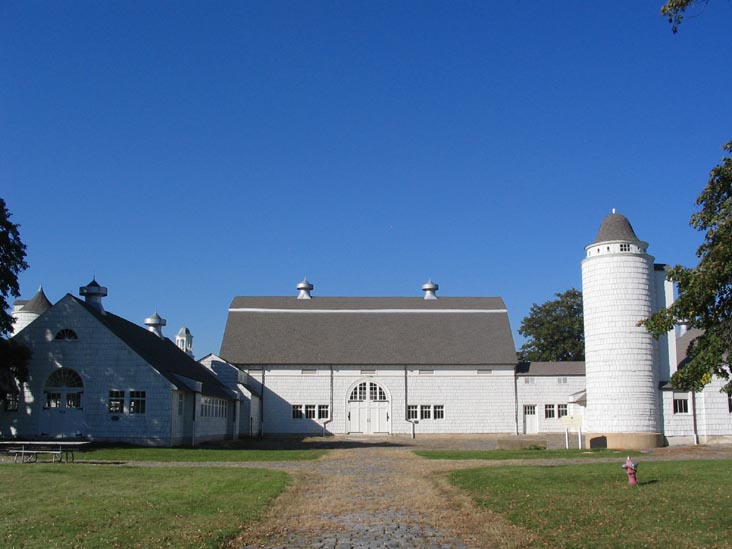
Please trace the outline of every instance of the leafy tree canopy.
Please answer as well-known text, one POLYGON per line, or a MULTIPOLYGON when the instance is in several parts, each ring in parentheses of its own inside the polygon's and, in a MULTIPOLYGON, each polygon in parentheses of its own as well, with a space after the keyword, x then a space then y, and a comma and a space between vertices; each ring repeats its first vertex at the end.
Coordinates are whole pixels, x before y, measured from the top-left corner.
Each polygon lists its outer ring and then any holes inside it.
MULTIPOLYGON (((685 324, 691 328, 703 329, 703 334, 692 341, 688 350, 689 362, 672 376, 672 385, 681 390, 699 391, 710 381, 712 373, 729 380, 730 376, 729 360, 732 355, 732 156, 727 155, 711 172, 706 187, 695 202, 701 209, 691 217, 690 225, 700 231, 706 231, 705 239, 697 251, 699 262, 695 268, 686 268, 678 265, 666 271, 667 279, 676 282, 679 298, 669 307, 661 310, 642 323, 657 338, 673 329, 676 324, 685 324)), ((732 141, 722 147, 728 153, 732 153, 732 141)), ((732 393, 732 382, 727 382, 725 390, 732 393)))
POLYGON ((518 353, 520 360, 533 361, 584 361, 584 333, 582 293, 575 289, 570 289, 565 292, 555 294, 557 299, 548 301, 541 305, 532 304, 529 315, 523 319, 519 333, 528 339, 518 353))
POLYGON ((678 28, 681 23, 682 22, 687 9, 693 5, 707 4, 708 0, 668 0, 662 7, 661 14, 666 17, 668 21, 672 26, 673 33, 678 32, 678 28))
POLYGON ((10 221, 11 215, 7 209, 5 201, 0 197, 0 401, 5 398, 6 393, 17 391, 16 381, 25 381, 27 374, 27 364, 30 357, 30 351, 26 348, 7 338, 12 332, 13 324, 13 318, 9 311, 9 297, 19 297, 18 274, 29 266, 25 263, 26 248, 20 239, 18 226, 10 221))

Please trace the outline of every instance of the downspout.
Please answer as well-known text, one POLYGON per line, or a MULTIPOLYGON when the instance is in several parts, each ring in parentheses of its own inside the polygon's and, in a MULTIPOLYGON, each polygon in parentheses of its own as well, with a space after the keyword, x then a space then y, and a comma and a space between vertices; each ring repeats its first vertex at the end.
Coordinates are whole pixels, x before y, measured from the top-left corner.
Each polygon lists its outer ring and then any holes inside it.
POLYGON ((334 407, 334 376, 333 367, 334 366, 330 365, 330 397, 329 416, 327 420, 323 422, 322 427, 323 430, 322 435, 324 438, 326 430, 326 426, 333 421, 334 407))
POLYGON ((697 445, 699 444, 698 430, 697 425, 697 421, 696 398, 696 394, 693 390, 691 393, 692 413, 693 436, 694 444, 697 445))
POLYGON ((259 423, 260 421, 259 430, 259 439, 264 435, 264 409, 265 387, 265 381, 266 369, 264 365, 262 367, 262 388, 261 395, 259 401, 260 412, 259 417, 259 423))
POLYGON ((519 415, 518 408, 518 401, 517 378, 517 365, 514 369, 513 382, 514 380, 514 411, 515 431, 515 435, 518 436, 519 434, 519 424, 518 419, 519 415))
POLYGON ((404 365, 404 392, 405 410, 404 408, 405 416, 405 420, 411 424, 411 437, 413 440, 416 436, 415 429, 416 422, 409 418, 409 411, 408 384, 408 376, 407 365, 404 365))
POLYGON ((193 393, 192 420, 191 433, 191 446, 194 447, 196 446, 196 411, 198 406, 198 402, 197 396, 198 394, 195 390, 193 393))

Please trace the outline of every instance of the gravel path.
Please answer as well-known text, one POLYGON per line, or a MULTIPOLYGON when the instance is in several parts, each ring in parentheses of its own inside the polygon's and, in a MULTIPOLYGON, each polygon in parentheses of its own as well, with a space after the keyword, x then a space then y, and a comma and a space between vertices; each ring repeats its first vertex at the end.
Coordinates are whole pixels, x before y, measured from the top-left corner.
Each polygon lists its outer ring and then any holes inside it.
MULTIPOLYGON (((499 436, 420 437, 415 440, 396 437, 372 438, 331 437, 324 439, 250 441, 254 448, 326 448, 330 450, 324 458, 311 461, 224 463, 127 463, 134 466, 167 466, 250 467, 284 470, 294 476, 295 482, 277 501, 264 520, 249 526, 231 547, 306 548, 423 548, 522 547, 532 540, 532 534, 485 510, 476 510, 470 500, 447 482, 444 473, 453 470, 478 466, 541 465, 612 461, 618 458, 584 458, 555 460, 465 461, 429 460, 417 457, 412 451, 418 449, 454 449, 459 450, 495 449, 499 436)), ((639 462, 681 459, 732 459, 732 445, 659 448, 638 458, 639 462)), ((550 448, 563 447, 564 441, 562 437, 543 437, 550 448)))

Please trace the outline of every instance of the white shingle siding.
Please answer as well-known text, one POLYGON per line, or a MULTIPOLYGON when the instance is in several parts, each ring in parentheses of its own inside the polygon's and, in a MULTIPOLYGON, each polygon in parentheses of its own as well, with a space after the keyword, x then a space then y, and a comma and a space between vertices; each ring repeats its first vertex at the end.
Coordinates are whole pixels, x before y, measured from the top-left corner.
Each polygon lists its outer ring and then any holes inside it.
POLYGON ((567 376, 517 376, 518 413, 519 433, 525 432, 524 417, 523 413, 524 405, 536 405, 536 410, 538 425, 538 431, 547 433, 556 432, 564 432, 568 429, 572 432, 576 432, 582 423, 582 408, 569 403, 569 396, 585 389, 585 376, 571 375, 567 376), (567 406, 568 415, 559 419, 557 407, 560 403, 567 406), (545 419, 545 408, 548 404, 554 406, 554 418, 545 419), (566 379, 566 383, 559 383, 560 379, 566 379), (525 379, 532 379, 531 383, 526 383, 525 379))
POLYGON ((655 367, 656 351, 652 336, 636 323, 651 316, 653 299, 652 279, 654 258, 645 254, 613 253, 586 258, 582 263, 582 277, 584 306, 587 404, 584 429, 589 433, 661 432, 658 410, 658 379, 655 367))

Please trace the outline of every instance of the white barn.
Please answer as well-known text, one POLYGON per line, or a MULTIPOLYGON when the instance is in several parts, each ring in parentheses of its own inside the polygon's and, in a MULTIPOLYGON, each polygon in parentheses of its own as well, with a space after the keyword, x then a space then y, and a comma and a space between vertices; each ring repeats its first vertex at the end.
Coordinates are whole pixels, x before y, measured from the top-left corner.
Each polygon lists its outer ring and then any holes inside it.
POLYGON ((0 433, 5 437, 46 437, 75 436, 158 445, 179 445, 240 436, 354 434, 402 435, 488 433, 511 435, 574 432, 589 446, 640 448, 679 443, 732 441, 732 397, 720 392, 723 382, 717 378, 699 394, 673 391, 669 383, 672 374, 685 363, 688 343, 696 334, 679 329, 656 341, 637 323, 673 300, 673 288, 625 217, 614 212, 603 220, 596 237, 586 248, 582 266, 586 351, 586 362, 518 363, 505 304, 500 297, 437 297, 438 286, 431 281, 423 285, 424 297, 312 297, 313 286, 306 280, 297 285, 300 294, 289 297, 235 297, 230 305, 220 353, 193 361, 191 332, 182 328, 174 344, 162 336, 163 319, 156 313, 145 320, 148 330, 105 311, 100 302, 107 292, 94 281, 79 290, 85 301, 68 295, 52 306, 41 290, 30 302, 16 302, 16 340, 32 348, 31 378, 18 395, 10 395, 0 413, 0 433))
POLYGON ((101 303, 108 290, 93 281, 79 290, 85 301, 68 294, 54 305, 37 306, 46 298, 37 295, 32 301, 35 318, 28 314, 27 303, 19 303, 22 322, 13 338, 30 348, 32 353, 28 382, 23 385, 19 394, 8 395, 0 412, 0 433, 5 438, 90 438, 96 441, 111 441, 150 445, 194 445, 202 441, 229 438, 239 435, 239 399, 237 394, 221 383, 215 375, 161 334, 165 321, 156 313, 146 320, 149 330, 104 310, 101 303))

